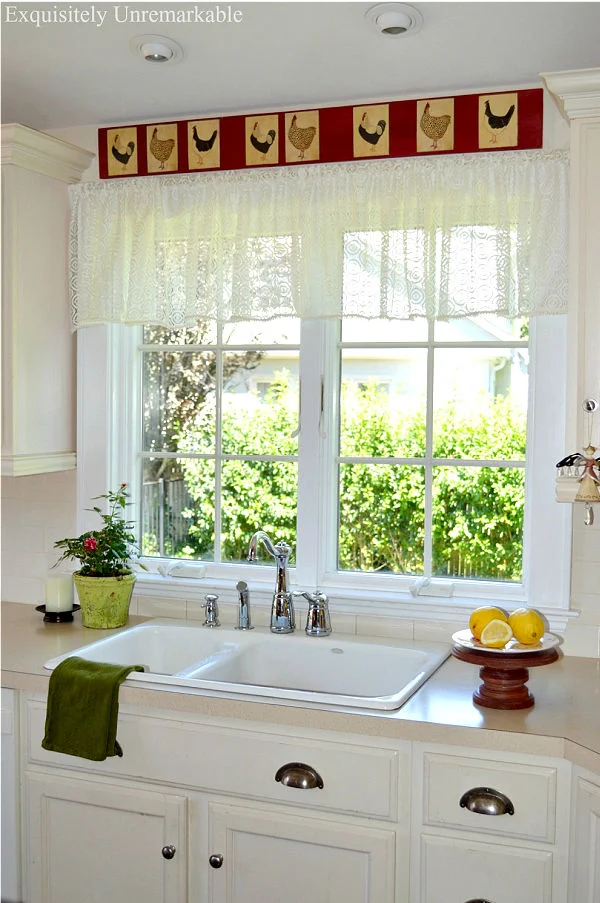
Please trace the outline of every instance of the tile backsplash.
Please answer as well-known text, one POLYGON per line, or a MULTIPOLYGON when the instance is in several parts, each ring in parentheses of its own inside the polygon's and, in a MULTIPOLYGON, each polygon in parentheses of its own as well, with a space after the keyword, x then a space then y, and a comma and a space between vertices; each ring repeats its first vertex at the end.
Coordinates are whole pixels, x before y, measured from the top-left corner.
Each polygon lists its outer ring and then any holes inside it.
POLYGON ((56 541, 66 537, 76 535, 76 471, 63 472, 20 477, 2 477, 2 524, 1 539, 2 571, 1 588, 3 600, 22 603, 39 603, 44 601, 44 584, 49 571, 60 557, 53 547, 56 541))
MULTIPOLYGON (((59 557, 53 547, 56 540, 76 534, 76 471, 24 477, 2 477, 2 600, 27 604, 38 604, 44 600, 44 579, 59 557)), ((585 526, 575 511, 574 521, 571 605, 581 615, 567 627, 563 649, 566 654, 600 658, 600 515, 593 526, 585 526)), ((397 620, 389 617, 375 619, 376 631, 384 636, 409 637, 435 639, 447 636, 451 624, 443 623, 397 620)), ((154 617, 199 617, 198 606, 180 602, 134 596, 132 611, 154 617)), ((338 631, 346 633, 363 633, 366 619, 372 634, 374 619, 338 614, 338 631)))

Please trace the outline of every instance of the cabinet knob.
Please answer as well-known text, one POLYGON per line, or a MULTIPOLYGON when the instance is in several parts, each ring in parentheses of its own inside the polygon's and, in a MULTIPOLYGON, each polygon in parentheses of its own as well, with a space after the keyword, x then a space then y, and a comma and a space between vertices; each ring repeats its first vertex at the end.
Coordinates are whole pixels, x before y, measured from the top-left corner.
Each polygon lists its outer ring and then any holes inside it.
POLYGON ((172 845, 165 845, 162 849, 162 855, 165 859, 170 860, 174 858, 176 851, 176 847, 172 845))
POLYGON ((286 786, 299 789, 312 789, 316 788, 323 789, 324 785, 323 780, 316 770, 310 766, 303 763, 293 762, 281 766, 276 773, 275 780, 286 786))
POLYGON ((221 868, 223 861, 223 856, 220 854, 212 854, 209 858, 209 863, 212 868, 217 869, 221 868))
MULTIPOLYGON (((477 787, 469 790, 464 793, 460 800, 460 807, 466 808, 473 812, 478 814, 495 816, 507 814, 514 815, 514 807, 510 799, 500 792, 494 789, 485 787, 477 787)), ((472 903, 472 901, 467 901, 467 903, 472 903)))

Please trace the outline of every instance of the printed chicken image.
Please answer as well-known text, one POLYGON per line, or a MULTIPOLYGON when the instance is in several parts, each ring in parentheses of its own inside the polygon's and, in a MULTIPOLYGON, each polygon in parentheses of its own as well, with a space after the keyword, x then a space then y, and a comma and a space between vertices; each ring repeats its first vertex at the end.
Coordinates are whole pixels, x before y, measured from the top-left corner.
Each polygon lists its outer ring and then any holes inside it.
POLYGON ((259 121, 257 120, 250 135, 250 141, 252 145, 262 156, 263 160, 266 160, 267 155, 276 139, 276 131, 273 129, 269 129, 265 134, 261 129, 259 121))
POLYGON ((201 138, 198 133, 196 126, 194 124, 192 131, 192 135, 195 147, 198 157, 198 164, 201 166, 203 162, 203 155, 212 150, 218 133, 216 127, 213 131, 209 138, 201 138))
POLYGON ((488 126, 491 133, 490 143, 497 144, 500 137, 500 140, 508 127, 515 111, 515 103, 510 105, 504 114, 499 115, 492 112, 489 101, 487 99, 484 104, 484 111, 488 126))
POLYGON ((450 114, 437 115, 432 115, 430 111, 430 103, 426 102, 419 124, 421 130, 432 142, 430 149, 434 150, 438 150, 438 142, 442 140, 446 134, 450 125, 452 118, 450 114))
POLYGON ((299 159, 304 160, 305 154, 309 149, 313 143, 317 130, 316 126, 312 125, 300 128, 297 124, 297 115, 293 113, 287 136, 289 141, 295 149, 299 151, 299 159))
POLYGON ((150 153, 159 163, 159 169, 164 170, 167 162, 171 156, 176 143, 174 138, 160 139, 158 135, 158 129, 155 127, 152 132, 152 137, 149 146, 150 153))
POLYGON ((127 167, 135 151, 135 144, 132 140, 128 142, 125 148, 121 147, 119 140, 119 134, 116 134, 111 148, 111 152, 114 159, 122 165, 122 171, 127 172, 127 167))
POLYGON ((353 107, 353 143, 354 157, 389 156, 390 148, 390 131, 389 104, 379 104, 375 105, 353 107))
POLYGON ((363 140, 374 147, 376 146, 384 133, 386 128, 386 121, 382 119, 379 120, 375 126, 372 125, 367 111, 365 111, 362 116, 358 130, 359 134, 363 140))

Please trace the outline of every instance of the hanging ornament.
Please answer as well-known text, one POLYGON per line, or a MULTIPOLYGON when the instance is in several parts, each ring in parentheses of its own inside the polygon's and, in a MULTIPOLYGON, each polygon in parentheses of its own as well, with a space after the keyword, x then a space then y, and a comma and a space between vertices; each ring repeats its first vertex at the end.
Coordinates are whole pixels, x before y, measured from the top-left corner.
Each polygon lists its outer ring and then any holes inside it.
POLYGON ((593 417, 600 405, 595 399, 587 398, 582 405, 583 409, 587 416, 587 443, 581 454, 577 452, 566 456, 556 465, 559 476, 577 480, 578 486, 573 502, 585 504, 584 524, 590 526, 594 523, 594 511, 592 505, 600 502, 600 457, 595 454, 600 450, 591 443, 593 417))

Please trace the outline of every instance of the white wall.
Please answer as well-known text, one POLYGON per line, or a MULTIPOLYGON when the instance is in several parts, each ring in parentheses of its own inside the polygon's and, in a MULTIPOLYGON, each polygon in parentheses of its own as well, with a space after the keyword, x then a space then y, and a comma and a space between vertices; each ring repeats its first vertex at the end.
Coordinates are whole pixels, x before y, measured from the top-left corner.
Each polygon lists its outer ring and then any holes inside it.
POLYGON ((2 600, 32 604, 44 603, 44 582, 50 568, 54 566, 58 557, 53 547, 56 541, 76 534, 76 471, 61 472, 23 477, 2 477, 2 557, 1 584, 2 600))

